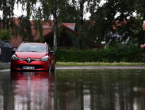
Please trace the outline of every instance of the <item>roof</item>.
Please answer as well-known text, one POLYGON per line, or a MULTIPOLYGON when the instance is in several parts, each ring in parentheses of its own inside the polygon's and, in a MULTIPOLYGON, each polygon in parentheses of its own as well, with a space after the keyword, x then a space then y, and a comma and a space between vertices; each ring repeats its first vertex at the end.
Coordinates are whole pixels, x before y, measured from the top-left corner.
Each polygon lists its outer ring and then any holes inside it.
POLYGON ((18 47, 21 42, 22 42, 22 38, 19 36, 16 37, 12 36, 10 42, 10 44, 14 47, 18 47))
MULTIPOLYGON (((76 36, 78 36, 78 34, 75 30, 75 28, 76 24, 74 23, 62 23, 63 28, 68 31, 69 31, 76 36)), ((43 36, 45 40, 46 39, 48 39, 45 37, 48 37, 54 34, 52 33, 54 32, 53 29, 51 31, 43 36)))
MULTIPOLYGON (((42 19, 41 21, 43 29, 43 37, 46 36, 51 35, 49 34, 53 34, 53 21, 51 20, 47 22, 44 22, 42 19)), ((74 23, 62 23, 62 25, 60 26, 62 26, 69 31, 70 31, 75 35, 77 35, 77 31, 76 33, 75 28, 76 24, 74 23)), ((11 37, 10 44, 14 47, 18 47, 20 43, 22 43, 23 42, 21 37, 18 35, 17 37, 13 36, 11 37)), ((39 36, 40 36, 38 32, 36 35, 36 30, 34 28, 34 24, 33 20, 30 20, 30 21, 32 25, 31 30, 32 28, 32 35, 35 36, 34 40, 37 41, 39 41, 39 36)), ((13 20, 13 23, 14 21, 16 25, 19 25, 19 19, 15 17, 11 20, 13 20)))
POLYGON ((74 31, 75 31, 75 28, 76 24, 74 23, 63 23, 61 24, 69 28, 74 31))

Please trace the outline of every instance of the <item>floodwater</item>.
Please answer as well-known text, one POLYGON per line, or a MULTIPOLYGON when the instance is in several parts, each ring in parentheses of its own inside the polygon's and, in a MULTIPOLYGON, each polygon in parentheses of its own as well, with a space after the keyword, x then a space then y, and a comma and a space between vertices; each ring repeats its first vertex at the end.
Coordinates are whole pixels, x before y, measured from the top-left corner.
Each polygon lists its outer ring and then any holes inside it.
POLYGON ((51 73, 45 72, 12 72, 14 73, 6 72, 0 72, 0 110, 144 110, 145 108, 145 69, 97 69, 95 70, 57 70, 51 73))

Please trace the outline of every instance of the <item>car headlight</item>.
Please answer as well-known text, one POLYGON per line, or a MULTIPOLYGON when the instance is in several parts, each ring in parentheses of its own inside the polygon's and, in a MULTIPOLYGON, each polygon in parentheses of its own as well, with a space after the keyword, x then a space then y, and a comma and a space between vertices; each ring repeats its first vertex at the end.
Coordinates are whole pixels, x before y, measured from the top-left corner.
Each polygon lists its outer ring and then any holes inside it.
POLYGON ((13 55, 11 58, 11 59, 16 61, 17 60, 19 59, 15 56, 17 55, 13 55))
POLYGON ((47 56, 43 56, 45 57, 41 58, 41 61, 46 62, 44 61, 48 61, 49 57, 47 56))

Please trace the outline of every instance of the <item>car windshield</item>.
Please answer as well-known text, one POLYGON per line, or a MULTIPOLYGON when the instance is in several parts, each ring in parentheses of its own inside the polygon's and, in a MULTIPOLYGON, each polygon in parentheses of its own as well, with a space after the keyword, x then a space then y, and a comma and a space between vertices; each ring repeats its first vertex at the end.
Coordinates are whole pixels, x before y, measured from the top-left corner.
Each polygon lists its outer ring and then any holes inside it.
POLYGON ((17 51, 20 52, 46 52, 46 45, 42 44, 24 44, 20 45, 20 46, 17 51))

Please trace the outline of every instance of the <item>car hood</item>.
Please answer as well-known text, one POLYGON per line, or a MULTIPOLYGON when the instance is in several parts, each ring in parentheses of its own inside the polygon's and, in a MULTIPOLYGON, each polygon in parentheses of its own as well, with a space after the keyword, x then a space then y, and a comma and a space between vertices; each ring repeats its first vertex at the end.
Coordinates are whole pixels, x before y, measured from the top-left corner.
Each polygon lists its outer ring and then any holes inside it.
POLYGON ((36 59, 44 57, 46 54, 47 53, 34 52, 16 52, 15 55, 19 58, 29 58, 36 59))

